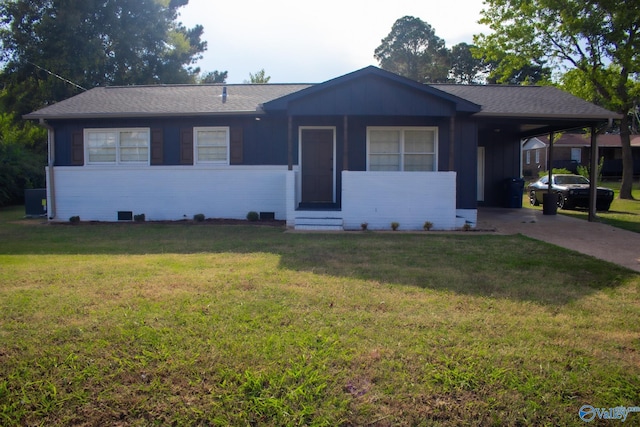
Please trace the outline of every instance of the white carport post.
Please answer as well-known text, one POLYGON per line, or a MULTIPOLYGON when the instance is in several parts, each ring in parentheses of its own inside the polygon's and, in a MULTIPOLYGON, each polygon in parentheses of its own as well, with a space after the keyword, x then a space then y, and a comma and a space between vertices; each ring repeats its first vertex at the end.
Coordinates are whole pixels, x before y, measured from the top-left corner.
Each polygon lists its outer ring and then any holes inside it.
POLYGON ((597 200, 598 160, 597 127, 594 123, 591 127, 591 138, 590 147, 591 151, 590 156, 590 178, 589 201, 589 206, 588 221, 593 222, 597 221, 597 216, 596 212, 597 200))
POLYGON ((543 215, 556 215, 557 211, 557 198, 558 196, 554 194, 552 189, 553 175, 552 169, 554 154, 554 144, 555 134, 552 130, 549 135, 549 141, 548 156, 547 160, 548 168, 548 187, 547 191, 543 196, 543 215))

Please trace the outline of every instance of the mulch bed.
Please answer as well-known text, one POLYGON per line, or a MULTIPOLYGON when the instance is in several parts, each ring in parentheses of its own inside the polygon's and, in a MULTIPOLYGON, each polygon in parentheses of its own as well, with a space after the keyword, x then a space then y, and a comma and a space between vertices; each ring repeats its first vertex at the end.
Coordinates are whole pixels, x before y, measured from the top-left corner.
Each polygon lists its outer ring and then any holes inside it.
POLYGON ((146 221, 82 221, 75 223, 68 221, 54 221, 50 222, 45 219, 38 218, 15 221, 10 223, 28 225, 70 225, 79 226, 107 224, 122 224, 139 225, 152 224, 175 225, 240 225, 282 227, 286 226, 286 221, 282 220, 264 220, 252 221, 235 219, 212 218, 201 221, 188 220, 190 219, 170 221, 171 220, 157 221, 150 220, 146 221))

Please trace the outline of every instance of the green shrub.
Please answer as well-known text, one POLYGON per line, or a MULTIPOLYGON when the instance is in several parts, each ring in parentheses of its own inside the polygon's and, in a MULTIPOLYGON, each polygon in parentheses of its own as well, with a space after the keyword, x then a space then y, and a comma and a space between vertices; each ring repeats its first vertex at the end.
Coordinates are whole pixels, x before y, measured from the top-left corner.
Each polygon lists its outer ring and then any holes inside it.
POLYGON ((205 219, 205 215, 201 213, 197 214, 195 214, 193 218, 195 222, 203 222, 205 219))
POLYGON ((392 222, 391 225, 392 230, 395 231, 398 229, 400 224, 397 222, 392 222))
POLYGON ((362 224, 361 222, 361 227, 362 231, 366 231, 368 228, 368 224, 367 222, 363 222, 362 224))
MULTIPOLYGON (((565 168, 554 168, 553 167, 552 172, 554 175, 559 174, 572 174, 574 173, 565 168)), ((539 173, 539 177, 547 176, 548 175, 548 171, 546 170, 544 171, 540 171, 539 173)))
POLYGON ((74 224, 78 224, 80 221, 80 217, 78 216, 73 216, 69 218, 70 223, 74 224))
POLYGON ((254 211, 250 211, 247 215, 246 217, 248 221, 254 222, 259 220, 259 218, 260 218, 258 213, 254 211))
POLYGON ((145 222, 146 218, 144 213, 140 214, 138 214, 133 216, 134 221, 137 222, 145 222))
MULTIPOLYGON (((586 178, 590 179, 590 167, 588 166, 578 165, 577 168, 577 173, 582 176, 586 178)), ((602 170, 604 162, 604 157, 600 157, 598 165, 597 174, 597 180, 599 183, 602 179, 602 170)))
POLYGON ((432 227, 433 229, 433 223, 429 221, 425 221, 424 226, 423 224, 423 228, 425 231, 429 231, 432 227))
POLYGON ((6 206, 24 201, 24 189, 45 188, 45 179, 44 168, 47 162, 47 134, 45 129, 39 127, 35 124, 27 121, 16 120, 15 115, 8 113, 0 113, 0 206, 6 206))

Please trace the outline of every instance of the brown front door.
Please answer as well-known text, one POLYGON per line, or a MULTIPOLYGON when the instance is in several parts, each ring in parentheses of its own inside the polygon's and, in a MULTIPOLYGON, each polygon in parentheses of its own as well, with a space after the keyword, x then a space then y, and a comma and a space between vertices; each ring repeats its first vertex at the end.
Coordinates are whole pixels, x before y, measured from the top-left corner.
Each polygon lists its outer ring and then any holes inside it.
POLYGON ((333 203, 333 189, 334 163, 333 159, 334 147, 334 129, 303 129, 301 132, 301 164, 302 188, 302 203, 333 203))

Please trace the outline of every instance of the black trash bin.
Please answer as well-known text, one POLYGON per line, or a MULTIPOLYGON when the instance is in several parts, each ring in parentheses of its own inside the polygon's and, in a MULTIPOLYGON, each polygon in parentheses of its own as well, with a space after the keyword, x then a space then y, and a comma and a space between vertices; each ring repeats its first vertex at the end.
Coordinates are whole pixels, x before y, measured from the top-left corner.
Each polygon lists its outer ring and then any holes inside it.
POLYGON ((522 208, 522 204, 524 187, 524 178, 506 178, 505 183, 505 208, 522 208))
POLYGON ((554 192, 549 193, 543 193, 543 215, 557 215, 557 205, 558 195, 554 192))

